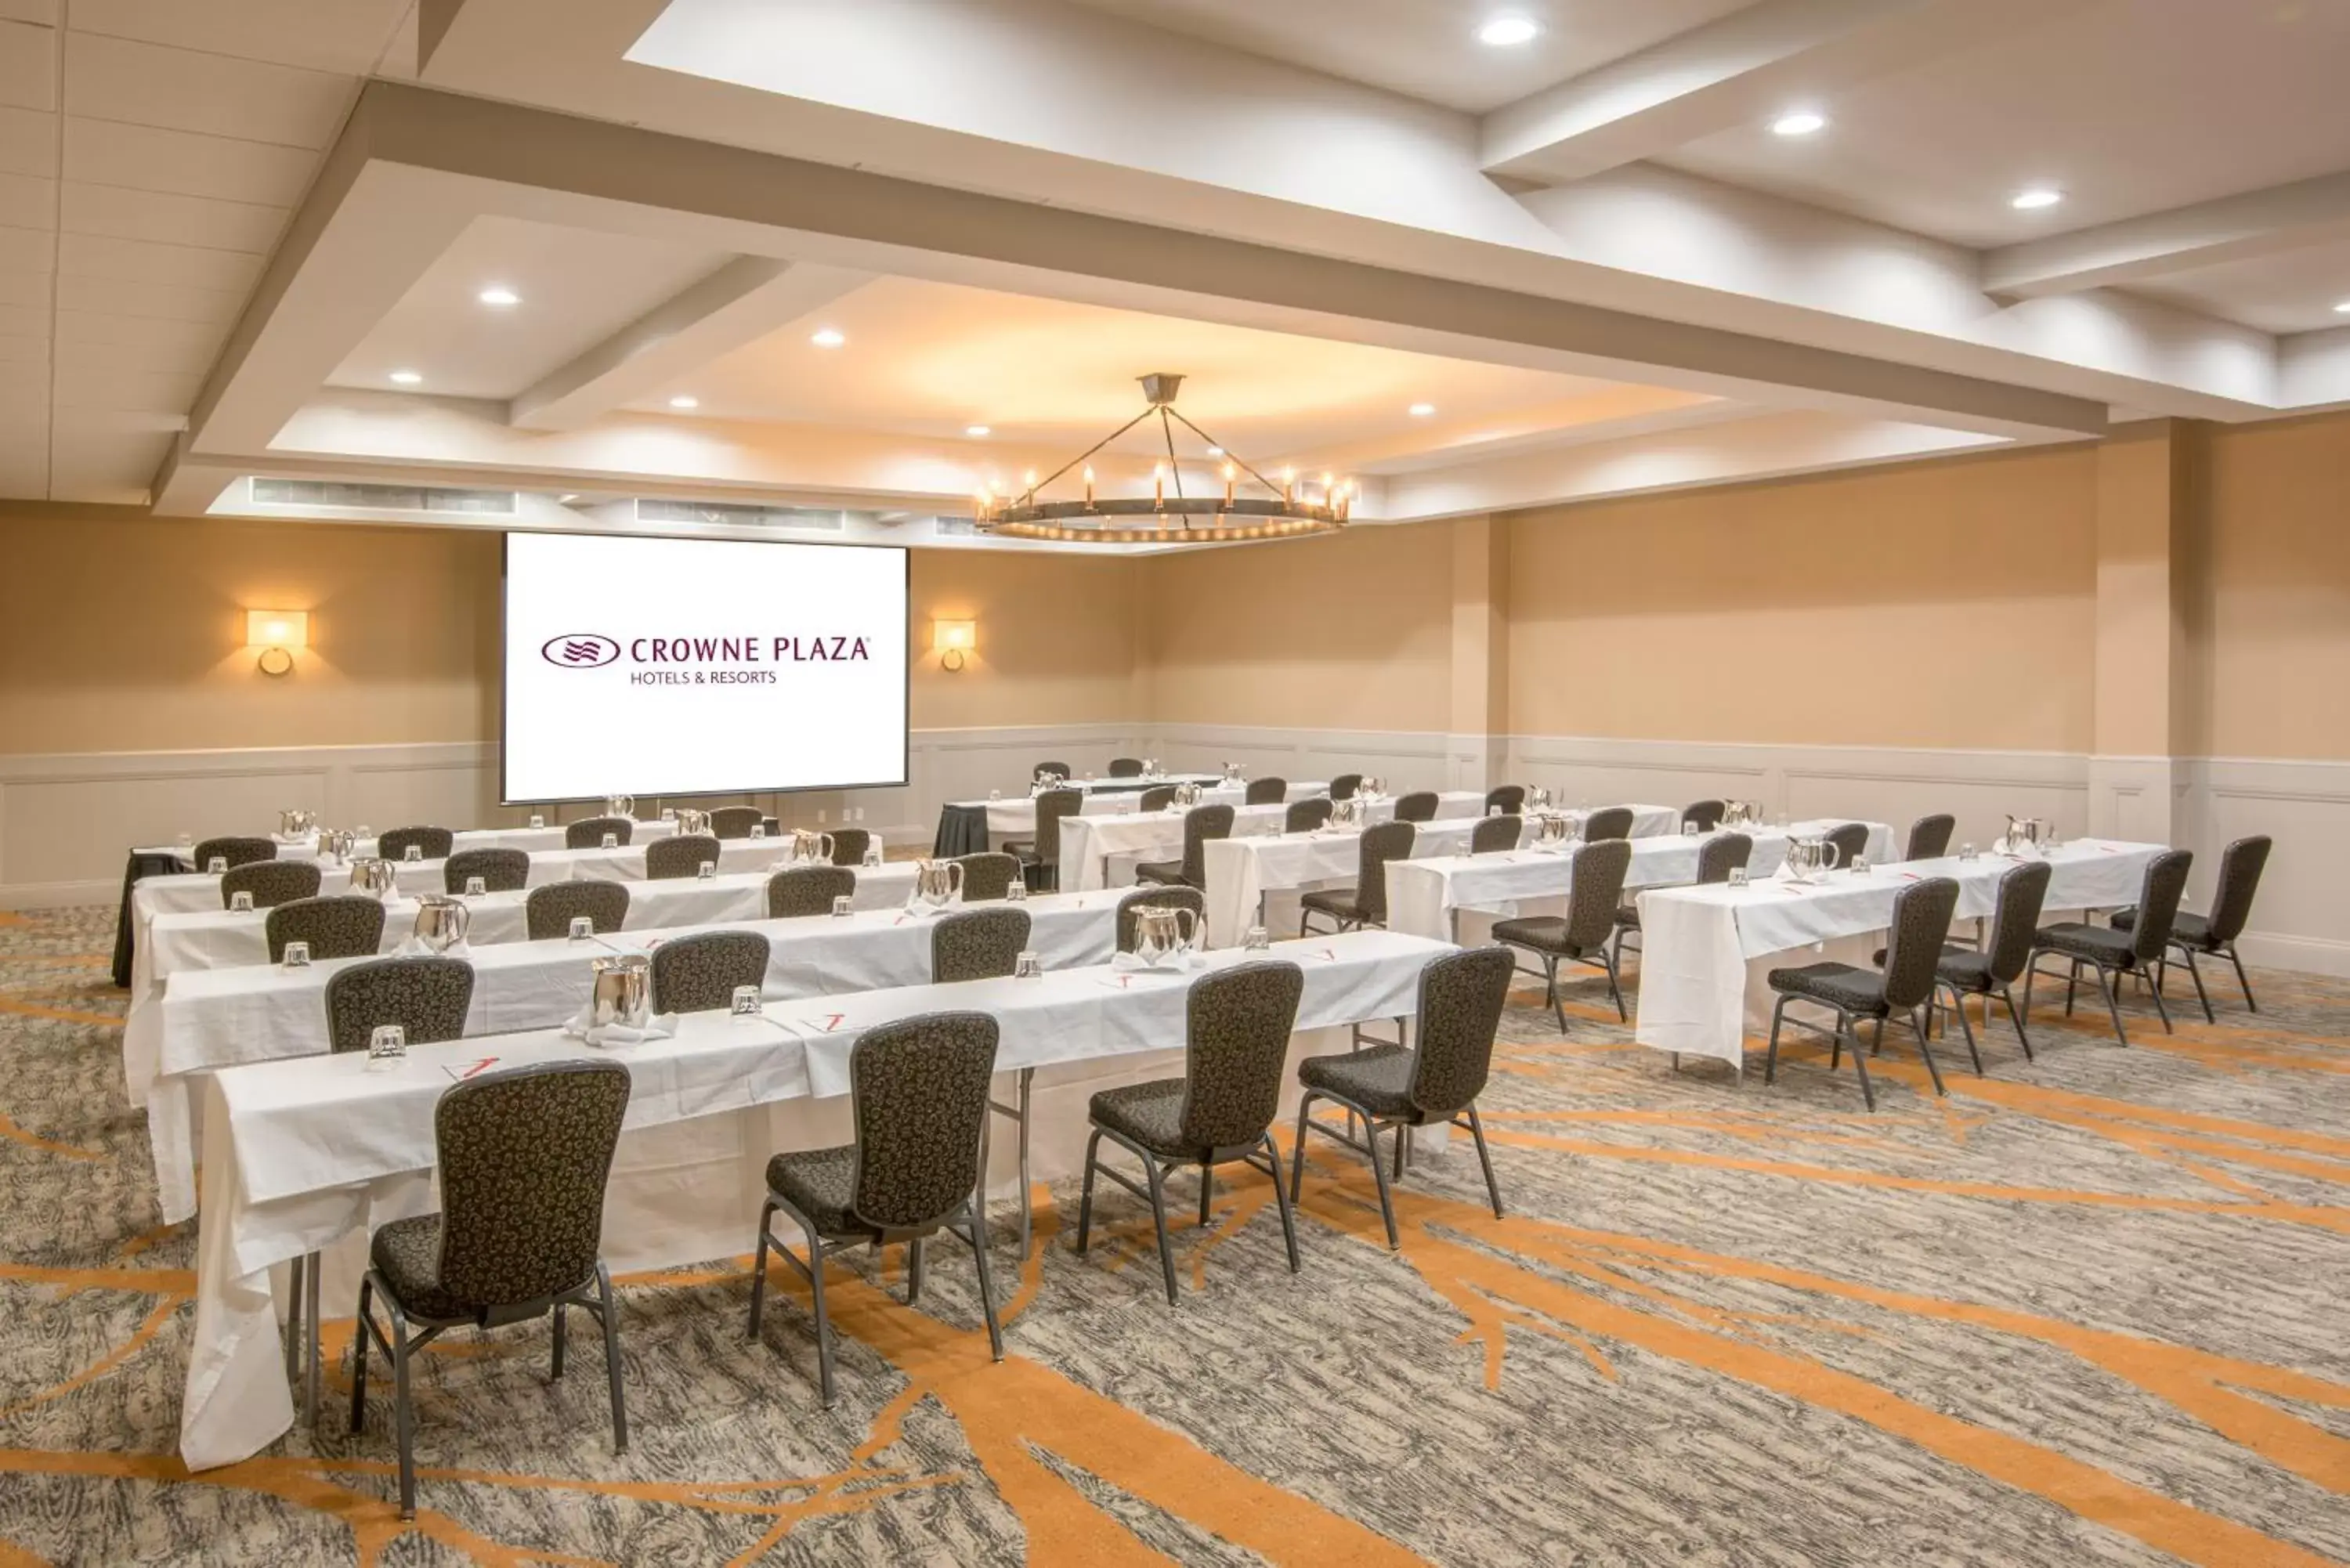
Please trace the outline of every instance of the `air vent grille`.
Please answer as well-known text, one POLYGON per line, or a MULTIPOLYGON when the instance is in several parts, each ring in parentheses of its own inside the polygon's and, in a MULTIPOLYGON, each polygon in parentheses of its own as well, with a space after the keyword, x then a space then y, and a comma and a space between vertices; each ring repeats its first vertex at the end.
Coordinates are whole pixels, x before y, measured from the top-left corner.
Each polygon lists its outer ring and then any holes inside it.
POLYGON ((937 535, 950 537, 968 537, 976 536, 977 531, 974 519, 962 516, 943 515, 935 519, 935 532, 937 535))
POLYGON ((517 507, 515 492, 264 478, 256 477, 252 482, 252 500, 257 504, 356 510, 439 513, 463 514, 512 514, 517 507))
POLYGON ((639 498, 635 504, 638 521, 649 522, 736 524, 840 532, 845 529, 845 516, 840 511, 763 506, 752 504, 692 502, 639 498))

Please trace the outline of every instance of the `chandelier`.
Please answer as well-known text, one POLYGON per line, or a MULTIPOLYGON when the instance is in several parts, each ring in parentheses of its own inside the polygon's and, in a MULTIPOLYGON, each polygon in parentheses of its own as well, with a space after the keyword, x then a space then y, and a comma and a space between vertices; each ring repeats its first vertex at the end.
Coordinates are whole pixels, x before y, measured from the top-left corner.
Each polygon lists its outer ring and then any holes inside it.
POLYGON ((1324 474, 1316 493, 1286 472, 1277 484, 1227 450, 1172 407, 1183 377, 1170 372, 1140 376, 1146 409, 1041 481, 1030 472, 1018 493, 999 498, 990 486, 975 496, 975 523, 982 532, 1017 538, 1107 544, 1181 544, 1262 541, 1334 532, 1348 521, 1356 486, 1324 474), (1168 460, 1155 471, 1152 497, 1097 497, 1090 459, 1110 443, 1155 415, 1160 422, 1168 460), (1222 492, 1189 496, 1176 456, 1173 426, 1178 422, 1206 444, 1211 456, 1222 459, 1222 492), (1082 469, 1081 500, 1039 500, 1040 492, 1075 469, 1082 469))

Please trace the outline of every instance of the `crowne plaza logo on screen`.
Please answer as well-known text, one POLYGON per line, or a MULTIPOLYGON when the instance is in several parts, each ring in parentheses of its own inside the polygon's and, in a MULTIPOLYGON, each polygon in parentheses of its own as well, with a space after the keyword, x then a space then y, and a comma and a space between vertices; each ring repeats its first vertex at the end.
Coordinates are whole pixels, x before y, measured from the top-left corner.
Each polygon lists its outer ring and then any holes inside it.
POLYGON ((614 639, 597 634, 563 634, 549 639, 542 646, 542 656, 546 660, 561 668, 583 669, 597 668, 612 663, 621 654, 620 645, 614 639))

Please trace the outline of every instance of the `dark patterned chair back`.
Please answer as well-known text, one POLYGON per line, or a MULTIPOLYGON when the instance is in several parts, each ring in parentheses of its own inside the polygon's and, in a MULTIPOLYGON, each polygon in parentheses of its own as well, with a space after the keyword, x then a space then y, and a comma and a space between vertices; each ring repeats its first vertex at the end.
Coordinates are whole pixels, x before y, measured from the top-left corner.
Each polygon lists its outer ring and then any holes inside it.
POLYGON ((1695 880, 1700 885, 1725 883, 1734 868, 1749 866, 1752 854, 1752 841, 1749 835, 1732 832, 1708 838, 1700 847, 1695 880))
POLYGON ((531 1303, 579 1285, 597 1271, 607 1178, 629 1096, 630 1073, 620 1063, 562 1061, 488 1073, 446 1090, 436 1106, 436 1144, 442 1211, 438 1281, 442 1291, 469 1305, 487 1309, 531 1303))
POLYGON ((740 986, 764 986, 771 947, 767 936, 754 932, 720 930, 695 933, 665 940, 652 950, 650 971, 653 1008, 670 1013, 701 1012, 731 1007, 733 991, 740 986))
POLYGON ((2246 928, 2257 888, 2273 843, 2268 836, 2252 836, 2231 842, 2224 851, 2208 923, 2210 940, 2215 943, 2233 942, 2246 928))
POLYGON ((1526 786, 1516 784, 1505 784, 1490 790, 1485 797, 1483 810, 1487 815, 1498 808, 1504 815, 1523 815, 1527 791, 1526 786))
POLYGON ((1905 1013, 1922 1004, 1933 992, 1937 969, 1959 896, 1959 884, 1951 877, 1926 877, 1900 890, 1893 909, 1884 971, 1883 997, 1889 1009, 1905 1013))
POLYGON ((1911 861, 1941 857, 1947 855, 1955 829, 1955 817, 1948 814, 1936 814, 1920 817, 1913 823, 1905 847, 1904 859, 1911 861))
POLYGON ((2191 852, 2173 848, 2156 857, 2147 867, 2132 930, 2132 951, 2140 963, 2149 963, 2162 956, 2169 940, 2191 867, 2191 852))
POLYGON ((1351 798, 1361 785, 1363 775, 1357 773, 1347 773, 1336 775, 1329 782, 1329 796, 1334 802, 1351 798))
POLYGON ((1143 759, 1130 757, 1116 757, 1109 761, 1107 772, 1110 778, 1128 778, 1142 776, 1144 770, 1143 759))
POLYGON ((531 941, 567 937, 571 919, 584 915, 591 919, 598 934, 618 931, 623 928, 630 900, 627 885, 617 881, 585 879, 546 885, 531 890, 525 898, 526 935, 531 941))
POLYGON ((1848 867, 1858 857, 1866 855, 1870 829, 1864 823, 1848 822, 1841 825, 1824 836, 1825 841, 1835 846, 1838 851, 1835 863, 1838 867, 1848 867))
POLYGON ((1007 905, 1003 908, 956 912, 940 918, 932 929, 931 953, 932 982, 941 984, 1011 976, 1030 936, 1031 921, 1028 911, 1007 905))
POLYGON ((1355 897, 1356 906, 1367 921, 1384 924, 1388 912, 1386 866, 1389 860, 1410 857, 1417 836, 1417 826, 1409 821, 1396 820, 1368 827, 1361 836, 1358 847, 1358 866, 1355 897))
POLYGON ((830 915, 836 898, 855 896, 857 872, 846 867, 823 865, 793 867, 773 874, 765 884, 765 907, 769 919, 781 919, 830 915))
POLYGON ((1327 797, 1315 796, 1288 804, 1284 816, 1284 832, 1297 833, 1313 831, 1326 826, 1334 813, 1335 804, 1327 797))
POLYGON ((1407 793, 1397 799, 1394 811, 1395 820, 1414 823, 1423 823, 1434 821, 1440 805, 1440 796, 1433 790, 1407 793))
POLYGON ((1163 810, 1174 803, 1176 793, 1175 785, 1155 785, 1142 791, 1138 805, 1138 811, 1145 813, 1163 810))
POLYGON ((1585 820, 1582 837, 1587 842, 1628 839, 1634 822, 1634 814, 1628 806, 1611 806, 1594 811, 1585 820))
POLYGON ((1284 1067, 1303 987, 1303 971, 1292 961, 1254 961, 1205 975, 1191 985, 1187 999, 1186 1076, 1179 1122, 1183 1145, 1203 1150, 1247 1146, 1263 1137, 1279 1107, 1284 1067))
POLYGON ((845 826, 825 830, 831 834, 834 843, 832 863, 838 867, 860 867, 871 841, 871 832, 866 828, 845 826))
POLYGON ((462 1038, 474 983, 474 968, 466 961, 442 956, 390 957, 341 970, 328 979, 324 996, 331 1053, 366 1051, 377 1025, 400 1023, 411 1045, 462 1038))
POLYGON ((920 1229, 944 1220, 969 1199, 979 1180, 978 1147, 999 1040, 999 1023, 986 1013, 955 1011, 910 1018, 868 1030, 851 1047, 850 1074, 856 1149, 852 1212, 876 1229, 920 1229))
POLYGON ((981 852, 957 857, 956 862, 963 867, 962 895, 967 903, 1005 899, 1013 882, 1021 877, 1019 861, 1010 854, 999 852, 981 852))
POLYGON ((723 840, 751 838, 754 828, 764 825, 764 812, 758 807, 737 805, 716 808, 710 813, 712 836, 723 840))
POLYGON ((1252 805, 1282 804, 1286 799, 1288 784, 1284 777, 1270 775, 1247 782, 1244 793, 1244 804, 1252 805))
POLYGON ((722 856, 719 839, 708 835, 680 835, 651 840, 648 846, 645 858, 647 880, 671 879, 698 877, 702 864, 716 864, 722 856))
POLYGON ((631 842, 634 822, 629 817, 604 815, 578 820, 566 826, 565 842, 567 848, 599 848, 606 834, 612 835, 618 846, 629 846, 631 842))
POLYGON ((1482 818, 1472 829, 1469 851, 1472 855, 1506 852, 1516 848, 1521 839, 1523 823, 1523 817, 1514 814, 1482 818))
POLYGON ((378 836, 377 853, 380 857, 397 862, 405 859, 411 846, 417 848, 421 858, 429 860, 446 859, 453 850, 453 833, 443 827, 418 826, 388 829, 378 836))
POLYGON ((1574 852, 1569 905, 1565 919, 1565 940, 1572 945, 1587 950, 1603 945, 1614 929, 1631 857, 1629 838, 1616 837, 1586 842, 1574 852))
POLYGON ((1062 762, 1046 761, 1036 763, 1032 769, 1032 782, 1052 776, 1066 780, 1075 776, 1069 764, 1062 762))
POLYGON ((195 871, 205 872, 213 858, 223 859, 228 868, 276 858, 277 846, 273 839, 256 836, 219 836, 200 841, 190 853, 195 871))
POLYGON ((2029 960, 2054 868, 2046 862, 2035 860, 2014 866, 2002 876, 1987 947, 1988 967, 1993 980, 2009 984, 2022 976, 2029 960))
POLYGON ((1159 886, 1129 891, 1120 898, 1115 916, 1115 950, 1121 952, 1134 951, 1137 921, 1133 910, 1141 907, 1188 909, 1198 918, 1202 929, 1205 924, 1205 894, 1197 888, 1159 886))
POLYGON ((1085 798, 1084 791, 1074 788, 1049 790, 1035 799, 1035 842, 1037 858, 1044 864, 1057 865, 1060 859, 1061 826, 1066 818, 1081 813, 1085 798))
POLYGON ((472 848, 451 855, 444 862, 444 889, 451 893, 463 893, 468 877, 482 877, 486 892, 519 891, 527 886, 530 860, 527 851, 498 847, 472 848))
POLYGON ((1181 866, 1185 879, 1194 886, 1204 886, 1204 845, 1208 840, 1230 838, 1235 820, 1235 810, 1231 805, 1217 804, 1192 807, 1185 814, 1181 866))
POLYGON ((222 907, 227 909, 235 892, 248 892, 255 908, 262 909, 296 899, 318 896, 322 881, 321 867, 314 861, 281 860, 275 859, 234 865, 221 878, 222 907))
POLYGON ((281 961, 286 942, 296 940, 307 943, 314 961, 375 955, 380 950, 385 919, 385 907, 374 898, 356 895, 306 898, 277 905, 269 911, 264 927, 269 961, 281 961))
POLYGON ((1509 949, 1491 944, 1444 955, 1430 961, 1421 971, 1419 985, 1419 1033, 1409 1096, 1414 1106, 1430 1117, 1446 1117, 1471 1105, 1483 1089, 1506 995, 1513 982, 1514 961, 1509 949))
POLYGON ((1704 799, 1690 803, 1682 812, 1681 820, 1684 825, 1694 824, 1700 833, 1711 833, 1719 826, 1727 811, 1726 801, 1720 799, 1704 799))

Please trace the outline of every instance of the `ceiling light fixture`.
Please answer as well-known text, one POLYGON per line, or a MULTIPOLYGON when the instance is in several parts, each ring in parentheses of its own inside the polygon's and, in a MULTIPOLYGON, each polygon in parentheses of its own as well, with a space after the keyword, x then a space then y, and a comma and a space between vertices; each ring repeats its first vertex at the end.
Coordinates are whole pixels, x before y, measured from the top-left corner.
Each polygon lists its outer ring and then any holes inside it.
POLYGON ((676 410, 690 410, 699 407, 698 398, 689 395, 676 395, 668 400, 670 407, 676 410))
POLYGON ((1811 135, 1824 129, 1827 123, 1825 116, 1815 111, 1804 109, 1784 113, 1772 122, 1771 129, 1775 135, 1789 138, 1796 138, 1811 135))
POLYGON ((1184 544, 1267 540, 1336 531, 1347 524, 1357 487, 1326 473, 1315 496, 1285 471, 1278 485, 1239 459, 1221 461, 1222 494, 1186 495, 1172 432, 1178 422, 1221 458, 1224 449, 1172 407, 1183 376, 1156 372, 1140 378, 1147 408, 1080 454, 1015 495, 1000 498, 987 486, 975 498, 974 520, 983 532, 1018 538, 1107 544, 1184 544), (1091 459, 1110 443, 1155 416, 1160 424, 1168 459, 1154 468, 1152 497, 1097 497, 1091 459), (1043 500, 1040 494, 1057 479, 1082 469, 1082 500, 1043 500), (1243 477, 1263 493, 1239 493, 1243 477))
POLYGON ((2036 186, 2027 188, 2016 193, 2011 200, 2011 207, 2020 211, 2041 210, 2055 206, 2064 200, 2063 192, 2052 187, 2036 186))
POLYGON ((965 435, 973 438, 983 438, 989 436, 992 432, 991 427, 985 424, 972 424, 966 427, 965 435))
POLYGON ((846 341, 845 335, 834 328, 824 327, 812 334, 810 340, 813 345, 826 348, 832 348, 843 346, 846 341))
POLYGON ((388 379, 396 385, 406 386, 413 386, 421 384, 423 379, 421 373, 411 369, 394 369, 389 373, 388 379))
POLYGON ((2335 304, 2332 308, 2337 314, 2350 315, 2350 299, 2345 299, 2335 304))
POLYGON ((1419 418, 1430 417, 1436 413, 1436 405, 1423 401, 1411 404, 1407 410, 1411 417, 1419 418))
POLYGON ((504 286, 493 286, 481 291, 477 297, 481 304, 494 307, 508 307, 520 304, 520 296, 512 289, 504 286))
POLYGON ((1541 28, 1535 21, 1522 15, 1503 15, 1490 18, 1480 26, 1476 36, 1479 42, 1489 47, 1519 47, 1530 42, 1540 34, 1541 28))

